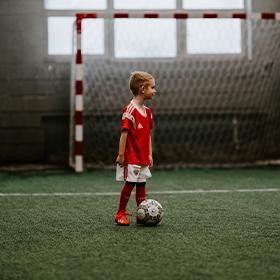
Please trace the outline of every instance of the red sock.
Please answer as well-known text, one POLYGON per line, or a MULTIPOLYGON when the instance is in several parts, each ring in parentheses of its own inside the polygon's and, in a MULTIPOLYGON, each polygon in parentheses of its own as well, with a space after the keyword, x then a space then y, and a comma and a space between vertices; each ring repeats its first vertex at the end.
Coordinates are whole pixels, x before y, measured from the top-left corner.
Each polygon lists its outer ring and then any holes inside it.
POLYGON ((118 212, 121 211, 125 211, 126 209, 127 204, 129 200, 131 193, 134 187, 134 183, 126 182, 122 189, 120 198, 118 212))
POLYGON ((146 199, 146 190, 145 183, 142 184, 138 183, 136 185, 136 202, 138 207, 140 203, 146 199))

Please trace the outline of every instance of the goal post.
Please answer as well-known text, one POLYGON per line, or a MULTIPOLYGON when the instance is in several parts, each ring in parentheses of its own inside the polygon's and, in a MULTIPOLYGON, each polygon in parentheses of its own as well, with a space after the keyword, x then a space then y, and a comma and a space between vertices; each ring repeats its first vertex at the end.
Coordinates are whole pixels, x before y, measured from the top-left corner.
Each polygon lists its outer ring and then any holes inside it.
MULTIPOLYGON (((71 71, 70 124, 70 139, 69 164, 78 172, 82 172, 86 166, 100 167, 113 165, 117 151, 122 106, 126 104, 131 98, 127 82, 130 71, 143 70, 155 75, 158 94, 151 106, 155 116, 156 124, 153 137, 155 160, 158 166, 168 167, 177 166, 209 165, 213 166, 241 164, 254 164, 279 159, 280 151, 277 144, 280 139, 279 124, 280 58, 280 13, 261 13, 225 12, 218 13, 210 12, 181 12, 143 13, 139 12, 127 13, 89 13, 77 14, 73 34, 73 53, 71 71), (107 46, 104 55, 82 54, 82 22, 87 19, 104 19, 106 27, 113 34, 115 22, 119 20, 142 19, 152 20, 171 19, 177 22, 175 26, 177 37, 172 54, 168 57, 155 57, 150 52, 144 57, 122 57, 123 53, 116 51, 116 46, 107 46), (207 45, 199 35, 196 41, 190 43, 192 34, 187 23, 194 19, 200 19, 206 21, 224 19, 236 19, 242 26, 240 51, 235 53, 208 53, 202 48, 195 53, 191 53, 192 47, 207 45), (248 43, 249 34, 252 42, 248 43), (253 30, 248 30, 250 25, 253 30), (181 38, 182 33, 185 37, 181 38)), ((128 45, 135 39, 128 34, 124 41, 128 45)), ((112 39, 107 40, 107 44, 114 43, 113 38, 118 35, 105 33, 112 39)), ((159 42, 164 50, 167 42, 159 42)), ((221 40, 214 35, 213 41, 221 40)), ((234 45, 233 41, 228 45, 234 45)))

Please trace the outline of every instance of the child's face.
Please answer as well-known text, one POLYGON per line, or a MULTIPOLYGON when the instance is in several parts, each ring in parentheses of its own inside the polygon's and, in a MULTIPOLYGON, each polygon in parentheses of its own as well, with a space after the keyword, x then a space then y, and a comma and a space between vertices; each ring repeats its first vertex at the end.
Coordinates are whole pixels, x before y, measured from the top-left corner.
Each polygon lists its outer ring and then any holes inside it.
POLYGON ((153 96, 154 98, 156 91, 155 86, 155 82, 153 79, 149 84, 144 87, 143 92, 143 96, 145 100, 149 99, 153 99, 153 96))

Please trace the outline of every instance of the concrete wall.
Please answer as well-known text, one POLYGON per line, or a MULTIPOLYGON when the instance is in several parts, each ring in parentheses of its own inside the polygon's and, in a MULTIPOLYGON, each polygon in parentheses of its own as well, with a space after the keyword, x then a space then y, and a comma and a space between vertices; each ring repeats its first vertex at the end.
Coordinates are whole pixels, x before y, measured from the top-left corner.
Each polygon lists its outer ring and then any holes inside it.
MULTIPOLYGON (((47 56, 47 16, 44 10, 43 0, 0 0, 0 103, 0 164, 27 162, 57 162, 67 164, 68 150, 68 131, 70 58, 55 58, 47 56)), ((253 0, 254 11, 280 11, 280 0, 253 0)))
POLYGON ((0 163, 19 162, 39 162, 56 161, 65 162, 67 158, 68 146, 69 77, 70 67, 69 59, 65 59, 64 62, 56 62, 52 57, 51 61, 47 54, 47 28, 46 23, 47 19, 44 9, 43 0, 27 0, 23 1, 13 0, 0 0, 0 39, 0 121, 0 163))

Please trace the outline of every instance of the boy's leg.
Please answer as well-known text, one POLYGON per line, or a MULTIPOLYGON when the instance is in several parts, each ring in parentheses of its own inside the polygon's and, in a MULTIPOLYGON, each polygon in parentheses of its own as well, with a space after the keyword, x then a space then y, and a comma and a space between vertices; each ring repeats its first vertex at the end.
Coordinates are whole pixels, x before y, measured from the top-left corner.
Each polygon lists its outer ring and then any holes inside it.
MULTIPOLYGON (((146 185, 145 187, 146 183, 145 182, 141 183, 136 183, 136 202, 138 207, 141 203, 143 201, 146 199, 146 185)), ((142 221, 137 217, 136 221, 138 225, 139 224, 142 224, 142 221)))
POLYGON ((146 182, 138 182, 140 183, 136 183, 136 200, 137 206, 139 206, 143 200, 144 201, 146 198, 146 182))
POLYGON ((135 184, 134 182, 126 182, 122 189, 120 197, 119 204, 118 212, 123 211, 127 210, 126 209, 127 204, 129 200, 130 196, 135 184))
POLYGON ((120 225, 129 225, 129 222, 126 217, 126 207, 130 197, 132 191, 134 187, 135 183, 131 182, 126 182, 122 189, 119 202, 119 206, 117 214, 115 217, 115 221, 120 225))

